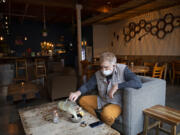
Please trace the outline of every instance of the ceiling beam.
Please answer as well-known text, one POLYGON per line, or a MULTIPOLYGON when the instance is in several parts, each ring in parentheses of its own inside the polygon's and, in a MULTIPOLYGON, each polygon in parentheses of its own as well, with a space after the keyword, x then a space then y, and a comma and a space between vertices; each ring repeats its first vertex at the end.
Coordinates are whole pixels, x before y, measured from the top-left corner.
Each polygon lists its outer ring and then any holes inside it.
POLYGON ((88 19, 82 22, 82 25, 91 24, 99 21, 112 16, 117 14, 123 12, 139 7, 145 4, 150 3, 155 1, 157 0, 134 0, 130 1, 126 3, 121 5, 117 8, 113 8, 109 13, 104 14, 104 13, 88 19))
MULTIPOLYGON (((38 5, 40 6, 45 5, 47 7, 53 7, 68 8, 75 9, 75 6, 77 4, 73 1, 75 0, 67 1, 66 0, 62 1, 58 0, 60 1, 55 0, 57 1, 51 0, 11 0, 15 3, 26 3, 34 5, 38 5)), ((90 7, 86 7, 85 10, 95 11, 95 9, 90 7)))
POLYGON ((15 3, 26 3, 34 5, 41 5, 42 6, 43 5, 47 7, 59 7, 70 8, 74 8, 74 7, 73 3, 66 3, 68 2, 65 3, 60 1, 46 0, 11 0, 15 3))
POLYGON ((23 17, 24 16, 30 18, 37 18, 37 16, 31 15, 27 15, 16 13, 9 13, 11 14, 7 13, 3 13, 3 15, 8 15, 18 17, 23 17))

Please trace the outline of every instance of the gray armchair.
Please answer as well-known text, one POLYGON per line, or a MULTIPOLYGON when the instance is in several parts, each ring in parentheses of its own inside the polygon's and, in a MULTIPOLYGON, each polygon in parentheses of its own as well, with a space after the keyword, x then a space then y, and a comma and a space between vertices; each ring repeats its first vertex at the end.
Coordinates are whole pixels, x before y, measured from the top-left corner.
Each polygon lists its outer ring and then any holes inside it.
POLYGON ((136 135, 141 132, 143 131, 143 125, 144 119, 143 110, 150 107, 158 104, 163 105, 165 105, 166 89, 166 82, 163 80, 149 77, 139 76, 142 82, 142 88, 135 90, 137 89, 130 88, 126 88, 123 92, 123 102, 122 111, 123 109, 122 115, 119 116, 116 120, 112 127, 116 129, 125 135, 136 135))

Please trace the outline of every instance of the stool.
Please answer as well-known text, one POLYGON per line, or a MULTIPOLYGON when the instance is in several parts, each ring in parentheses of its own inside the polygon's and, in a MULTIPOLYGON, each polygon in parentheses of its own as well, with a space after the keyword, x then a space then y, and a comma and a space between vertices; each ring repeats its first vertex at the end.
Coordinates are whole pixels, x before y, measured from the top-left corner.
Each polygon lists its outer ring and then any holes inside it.
POLYGON ((155 106, 154 106, 150 108, 146 109, 143 111, 145 115, 144 124, 144 128, 143 135, 147 135, 148 130, 149 130, 154 127, 156 127, 156 135, 159 135, 159 130, 160 130, 170 135, 176 135, 176 128, 178 124, 179 126, 180 122, 180 111, 176 110, 172 108, 170 108, 166 106, 157 105, 155 106), (162 126, 163 122, 168 124, 171 125, 171 131, 169 131, 163 128, 162 126), (149 118, 152 118, 156 120, 156 122, 151 125, 149 125, 149 118))
POLYGON ((40 58, 36 58, 38 59, 35 59, 35 72, 36 78, 46 78, 47 77, 46 74, 46 67, 45 60, 40 58))
POLYGON ((17 81, 27 81, 28 79, 27 64, 27 60, 25 59, 16 59, 16 76, 14 80, 17 81))

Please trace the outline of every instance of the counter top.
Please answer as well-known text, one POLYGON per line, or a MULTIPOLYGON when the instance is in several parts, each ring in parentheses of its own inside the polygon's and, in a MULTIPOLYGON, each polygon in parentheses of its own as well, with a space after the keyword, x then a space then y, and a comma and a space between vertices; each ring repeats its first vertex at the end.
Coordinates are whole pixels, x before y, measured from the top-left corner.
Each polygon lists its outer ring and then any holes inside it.
POLYGON ((28 57, 22 57, 12 56, 9 56, 5 57, 0 57, 0 59, 5 60, 10 59, 8 60, 21 59, 23 58, 28 59, 41 58, 48 58, 50 56, 38 56, 30 57, 32 56, 28 57))

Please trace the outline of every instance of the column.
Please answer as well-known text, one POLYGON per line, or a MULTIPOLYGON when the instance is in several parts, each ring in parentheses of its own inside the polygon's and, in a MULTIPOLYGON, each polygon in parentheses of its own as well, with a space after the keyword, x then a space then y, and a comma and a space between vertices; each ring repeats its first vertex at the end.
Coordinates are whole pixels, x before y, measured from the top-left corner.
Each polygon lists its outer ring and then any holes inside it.
POLYGON ((81 36, 82 32, 81 34, 81 13, 82 5, 77 4, 76 7, 76 13, 77 27, 77 41, 78 55, 78 64, 79 74, 80 76, 82 72, 81 65, 80 61, 82 60, 82 53, 81 40, 82 42, 81 36))

